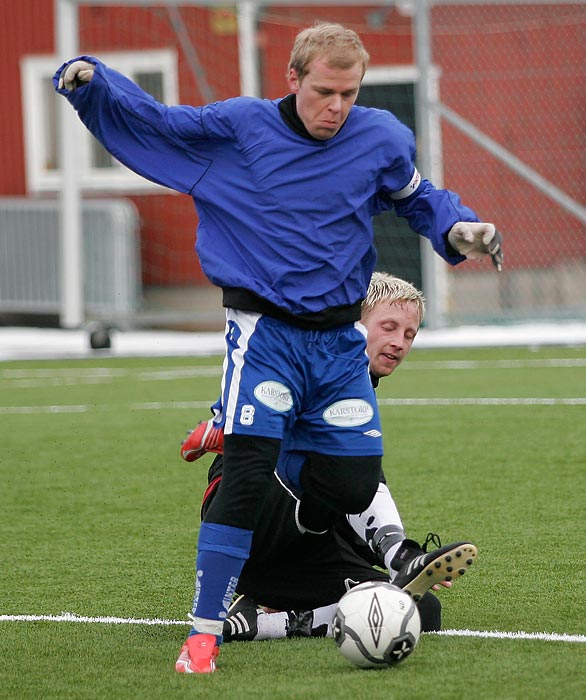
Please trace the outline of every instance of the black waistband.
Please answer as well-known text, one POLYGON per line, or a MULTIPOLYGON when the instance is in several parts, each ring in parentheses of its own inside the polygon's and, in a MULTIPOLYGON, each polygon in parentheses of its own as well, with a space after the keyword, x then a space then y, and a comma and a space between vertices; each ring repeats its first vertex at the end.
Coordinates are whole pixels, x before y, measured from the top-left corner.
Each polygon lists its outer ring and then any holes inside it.
POLYGON ((330 307, 318 312, 297 315, 260 297, 249 290, 242 288, 223 288, 223 306, 225 307, 254 312, 272 317, 299 328, 309 330, 324 330, 356 322, 361 318, 361 301, 348 305, 330 307))

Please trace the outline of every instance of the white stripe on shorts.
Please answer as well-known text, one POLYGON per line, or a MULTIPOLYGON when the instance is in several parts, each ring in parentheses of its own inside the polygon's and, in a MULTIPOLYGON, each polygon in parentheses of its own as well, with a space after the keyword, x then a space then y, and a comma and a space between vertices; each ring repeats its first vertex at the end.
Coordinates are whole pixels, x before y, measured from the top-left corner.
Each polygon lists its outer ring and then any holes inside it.
POLYGON ((225 434, 231 434, 233 430, 234 417, 238 398, 242 369, 244 362, 244 355, 248 348, 249 341, 254 332, 256 325, 262 315, 258 313, 228 308, 226 312, 226 318, 229 323, 231 321, 237 325, 241 333, 238 342, 238 348, 232 352, 232 361, 234 367, 230 384, 227 391, 226 405, 224 409, 226 421, 224 428, 225 434))

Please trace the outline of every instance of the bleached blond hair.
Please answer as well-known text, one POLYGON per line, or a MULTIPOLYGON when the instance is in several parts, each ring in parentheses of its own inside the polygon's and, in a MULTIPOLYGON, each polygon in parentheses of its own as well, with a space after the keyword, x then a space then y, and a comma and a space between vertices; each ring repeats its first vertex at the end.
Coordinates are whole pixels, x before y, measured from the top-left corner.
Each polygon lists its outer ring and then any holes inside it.
POLYGON ((366 297, 362 304, 362 319, 367 318, 375 306, 381 302, 400 305, 410 302, 414 302, 416 306, 418 315, 418 326, 420 326, 423 320, 425 312, 425 299, 421 291, 417 289, 410 283, 402 279, 388 273, 380 272, 374 272, 371 278, 366 297))

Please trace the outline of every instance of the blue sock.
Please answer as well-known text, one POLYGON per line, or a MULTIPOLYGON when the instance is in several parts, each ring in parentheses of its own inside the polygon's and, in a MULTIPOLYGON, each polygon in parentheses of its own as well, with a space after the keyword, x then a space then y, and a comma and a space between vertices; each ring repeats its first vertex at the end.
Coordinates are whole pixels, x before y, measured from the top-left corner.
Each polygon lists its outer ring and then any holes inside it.
POLYGON ((204 522, 201 526, 198 543, 198 551, 196 563, 196 589, 192 611, 193 615, 210 620, 224 620, 233 597, 241 570, 249 555, 253 531, 217 524, 204 522))

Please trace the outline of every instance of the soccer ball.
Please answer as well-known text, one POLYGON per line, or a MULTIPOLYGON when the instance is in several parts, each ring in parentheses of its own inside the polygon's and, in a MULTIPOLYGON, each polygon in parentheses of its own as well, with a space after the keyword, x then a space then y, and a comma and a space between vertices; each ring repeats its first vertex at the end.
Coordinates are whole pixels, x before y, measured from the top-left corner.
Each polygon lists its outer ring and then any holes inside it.
POLYGON ((360 584, 348 591, 339 601, 333 624, 333 637, 342 655, 355 665, 364 668, 382 668, 398 664, 411 654, 419 640, 421 623, 419 613, 415 603, 409 595, 391 583, 373 581, 360 584))

